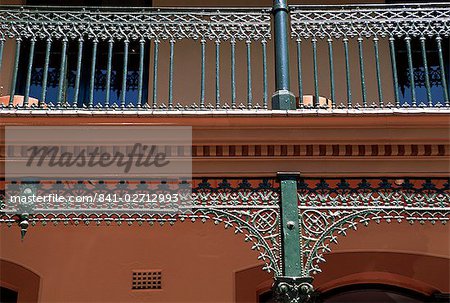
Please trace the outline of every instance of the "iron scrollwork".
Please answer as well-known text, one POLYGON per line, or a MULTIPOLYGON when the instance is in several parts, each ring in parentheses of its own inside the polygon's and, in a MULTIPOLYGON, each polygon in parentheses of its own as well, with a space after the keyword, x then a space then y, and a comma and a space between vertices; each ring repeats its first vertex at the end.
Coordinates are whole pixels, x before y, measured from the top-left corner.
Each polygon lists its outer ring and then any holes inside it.
POLYGON ((357 6, 357 5, 334 8, 326 8, 318 6, 307 7, 295 6, 290 6, 291 16, 291 36, 298 39, 307 39, 313 37, 322 38, 385 37, 401 37, 408 36, 412 37, 429 36, 447 36, 450 30, 450 11, 445 4, 432 6, 424 4, 413 4, 411 5, 383 5, 367 7, 357 6))
POLYGON ((28 8, 4 9, 0 8, 0 39, 13 38, 26 38, 37 37, 41 39, 55 39, 59 40, 68 39, 82 40, 87 38, 97 41, 102 40, 106 41, 121 40, 125 41, 146 39, 151 40, 169 40, 174 41, 184 39, 205 39, 213 41, 232 41, 270 40, 270 10, 266 9, 237 9, 231 10, 223 9, 219 10, 171 9, 153 9, 110 11, 104 11, 98 8, 77 10, 64 8, 52 8, 42 9, 28 8))
MULTIPOLYGON (((205 222, 210 221, 217 225, 221 224, 228 229, 234 229, 235 234, 241 234, 245 236, 244 241, 252 243, 252 249, 259 253, 258 259, 264 262, 263 270, 273 273, 277 276, 281 275, 280 259, 279 214, 279 196, 277 183, 271 179, 200 179, 192 181, 192 192, 184 199, 191 201, 185 205, 181 205, 181 211, 157 211, 151 210, 160 206, 150 205, 139 206, 131 201, 112 204, 106 200, 89 204, 85 203, 53 204, 46 201, 34 205, 32 210, 27 209, 26 213, 20 207, 20 203, 8 203, 4 190, 1 199, 5 201, 0 223, 12 224, 21 222, 33 225, 40 223, 44 226, 48 223, 68 225, 72 224, 77 225, 81 223, 98 225, 103 224, 109 225, 113 223, 120 225, 124 223, 129 225, 136 224, 174 224, 178 222, 205 222), (28 219, 23 219, 25 213, 28 219), (125 209, 120 212, 119 208, 125 209)), ((167 193, 167 187, 157 183, 140 181, 137 185, 124 181, 117 182, 107 181, 94 181, 52 182, 40 182, 37 195, 45 196, 51 194, 57 194, 61 196, 81 196, 93 193, 105 194, 109 193, 121 195, 131 188, 137 192, 148 192, 167 193)), ((184 182, 177 184, 170 184, 178 193, 184 182)), ((9 196, 18 194, 9 191, 9 196)), ((15 190, 20 191, 21 186, 17 186, 15 190)), ((25 232, 28 226, 23 225, 25 232)))
MULTIPOLYGON (((359 225, 367 226, 371 222, 403 222, 425 224, 449 223, 450 217, 450 183, 448 179, 439 178, 419 179, 359 179, 355 178, 341 179, 302 179, 297 183, 298 207, 301 226, 302 270, 303 275, 298 277, 283 277, 280 236, 280 187, 274 179, 262 179, 198 179, 192 181, 192 207, 181 213, 162 213, 134 212, 122 213, 106 211, 107 205, 96 205, 97 213, 68 213, 55 210, 51 213, 40 213, 36 208, 23 213, 28 217, 20 216, 21 210, 19 204, 17 209, 2 213, 0 222, 10 225, 21 222, 29 225, 53 223, 74 224, 135 224, 174 224, 178 221, 204 222, 211 221, 217 225, 222 224, 226 228, 234 229, 235 234, 245 234, 245 240, 253 243, 252 248, 259 252, 259 259, 264 262, 264 270, 274 273, 275 279, 274 290, 284 302, 300 302, 307 299, 310 294, 311 277, 320 272, 320 263, 324 262, 333 245, 338 243, 338 237, 346 235, 349 230, 356 230, 359 225)), ((64 186, 65 190, 80 195, 84 192, 101 191, 117 192, 124 189, 126 182, 116 183, 111 188, 100 182, 88 185, 87 182, 81 181, 70 187, 64 186)), ((62 191, 62 184, 54 183, 37 189, 49 193, 62 191)), ((156 190, 144 182, 140 184, 143 191, 156 190)))
POLYGON ((303 264, 305 276, 313 276, 321 271, 319 265, 326 260, 324 255, 331 252, 332 246, 338 243, 338 237, 347 235, 348 230, 356 230, 359 225, 368 226, 370 222, 380 223, 403 222, 424 224, 429 223, 434 224, 439 223, 446 224, 450 219, 450 192, 448 179, 404 179, 394 180, 385 178, 383 179, 343 179, 301 180, 298 185, 299 217, 303 227, 301 236, 303 256, 303 264))

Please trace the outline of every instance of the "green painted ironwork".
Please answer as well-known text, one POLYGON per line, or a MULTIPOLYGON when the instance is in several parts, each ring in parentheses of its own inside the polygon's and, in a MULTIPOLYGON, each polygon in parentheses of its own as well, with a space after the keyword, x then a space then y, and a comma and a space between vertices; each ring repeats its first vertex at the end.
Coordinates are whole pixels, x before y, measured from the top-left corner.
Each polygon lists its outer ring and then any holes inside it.
POLYGON ((439 64, 441 73, 441 78, 443 89, 444 94, 445 106, 450 106, 449 95, 445 70, 443 55, 442 48, 442 39, 439 35, 437 38, 436 36, 436 41, 438 49, 439 60, 439 64))
POLYGON ((158 86, 157 88, 158 82, 158 62, 159 44, 159 40, 155 40, 154 42, 153 67, 153 85, 152 83, 153 88, 152 107, 152 108, 156 108, 157 106, 157 102, 158 95, 157 97, 157 92, 158 86))
POLYGON ((21 43, 21 39, 17 39, 16 42, 16 47, 14 59, 13 71, 11 83, 10 94, 9 107, 12 107, 14 102, 14 98, 18 74, 20 55, 21 43))
POLYGON ((28 67, 26 81, 25 94, 24 96, 23 107, 28 107, 29 97, 31 82, 31 74, 33 67, 33 63, 35 48, 35 42, 36 44, 35 38, 31 40, 28 62, 28 67))
POLYGON ((317 53, 317 39, 314 37, 312 40, 313 60, 313 72, 314 90, 313 107, 315 107, 315 108, 319 106, 319 89, 318 72, 317 53))
POLYGON ((343 40, 344 45, 345 63, 346 77, 347 97, 347 106, 348 108, 352 108, 352 99, 351 86, 350 73, 349 52, 349 41, 347 37, 346 36, 343 40))
MULTIPOLYGON (((46 95, 48 78, 48 72, 50 60, 50 56, 51 50, 52 41, 51 39, 47 39, 46 44, 45 58, 43 71, 42 88, 41 97, 38 102, 38 106, 39 108, 42 106, 46 99, 46 95)), ((77 90, 75 90, 75 95, 77 95, 77 90)), ((81 64, 81 60, 79 60, 80 62, 80 66, 81 64)))
POLYGON ((267 73, 267 42, 268 41, 264 40, 261 42, 262 48, 262 53, 263 81, 263 109, 267 109, 268 107, 268 103, 267 105, 268 99, 268 92, 267 73))
POLYGON ((94 41, 93 43, 92 56, 91 65, 90 84, 89 102, 88 107, 93 107, 94 101, 94 93, 95 77, 96 65, 97 55, 98 41, 94 41))
POLYGON ((174 62, 174 46, 175 42, 174 40, 170 40, 170 44, 169 61, 169 84, 168 103, 168 108, 172 108, 173 106, 173 82, 174 62))
POLYGON ((411 41, 411 37, 407 36, 405 39, 406 46, 407 52, 407 56, 409 73, 409 77, 411 93, 412 103, 412 107, 416 107, 417 104, 416 99, 416 94, 415 85, 413 61, 412 56, 411 41))
MULTIPOLYGON (((57 102, 57 107, 61 106, 63 102, 64 92, 64 86, 66 71, 67 51, 67 46, 68 42, 67 38, 65 38, 62 43, 61 59, 59 77, 58 93, 57 102)), ((94 68, 95 70, 95 60, 92 60, 94 68)))
POLYGON ((444 25, 450 14, 448 5, 441 4, 317 6, 287 6, 286 0, 275 0, 272 8, 253 9, 249 8, 221 9, 131 9, 121 8, 116 11, 106 8, 64 8, 0 6, 0 68, 4 63, 6 42, 20 43, 17 60, 18 73, 12 72, 13 88, 9 106, 13 104, 14 94, 25 95, 24 104, 19 109, 29 107, 28 98, 38 98, 39 109, 79 110, 94 111, 123 109, 148 110, 245 110, 268 109, 268 72, 275 75, 275 90, 272 96, 272 109, 303 109, 303 95, 313 95, 313 110, 322 107, 318 98, 325 97, 332 100, 330 109, 347 107, 353 111, 365 111, 368 106, 383 109, 420 106, 429 108, 450 107, 448 88, 446 48, 442 47, 443 42, 447 43, 448 31, 444 25), (209 66, 203 57, 199 67, 201 75, 201 97, 192 102, 188 100, 175 104, 174 69, 185 63, 174 59, 174 53, 185 44, 175 42, 180 40, 203 41, 202 57, 209 42, 216 43, 216 81, 206 81, 209 66), (372 102, 373 97, 368 95, 364 63, 363 39, 373 39, 378 102, 372 102), (231 67, 227 77, 231 80, 231 94, 226 99, 220 92, 221 71, 220 60, 220 48, 225 43, 231 43, 231 67), (165 50, 164 58, 169 58, 168 97, 157 101, 158 81, 158 52, 165 50), (298 103, 290 89, 289 53, 288 44, 289 31, 297 46, 298 103), (253 74, 260 69, 252 68, 251 47, 257 41, 262 47, 262 92, 256 93, 250 82, 261 78, 253 74), (322 55, 321 40, 328 44, 329 84, 329 96, 323 96, 322 83, 320 60, 322 55), (308 53, 312 47, 313 81, 302 80, 302 52, 308 53), (381 45, 387 39, 393 75, 386 75, 379 69, 383 61, 381 45), (153 79, 146 83, 145 45, 153 45, 153 79), (350 66, 351 47, 358 39, 360 76, 350 66), (275 67, 273 71, 267 63, 267 44, 274 33, 275 67), (392 78, 394 93, 392 100, 385 100, 382 84, 386 83, 386 77, 392 78), (333 43, 344 42, 344 56, 333 53, 333 43), (123 44, 123 61, 114 62, 118 52, 112 45, 123 44), (130 46, 138 44, 139 56, 127 55, 127 42, 130 46), (247 91, 237 89, 236 80, 247 77, 247 91), (357 78, 361 81, 361 96, 351 93, 357 78), (207 103, 205 92, 216 90, 215 102, 207 103), (395 44, 406 43, 406 60, 396 58, 403 49, 395 44), (153 83, 153 96, 151 104, 147 104, 148 83, 153 83), (103 53, 105 44, 108 55, 107 61, 95 57, 95 52, 103 53), (334 82, 337 77, 346 79, 346 87, 336 87, 334 82), (72 59, 66 57, 77 52, 78 45, 77 69, 73 68, 72 59), (112 91, 120 92, 118 103, 110 100, 112 91), (426 53, 435 52, 439 60, 426 60, 426 53), (423 97, 417 91, 426 87, 426 102, 416 99, 423 97), (345 62, 345 71, 334 67, 337 60, 345 62), (34 40, 36 47, 47 49, 44 56, 40 51, 32 52, 34 40), (236 66, 240 56, 246 58, 246 64, 236 66), (346 88, 347 99, 337 101, 335 96, 342 96, 346 88), (83 48, 89 49, 89 58, 83 58, 83 48), (54 55, 62 49, 61 57, 53 62, 54 55), (241 44, 247 49, 242 53, 237 51, 241 44), (410 97, 404 93, 405 86, 411 90, 410 97), (422 52, 422 60, 415 60, 418 52, 422 52), (169 44, 169 49, 159 47, 160 43, 169 44), (422 38, 437 40, 432 45, 422 38), (407 61, 408 67, 396 68, 407 61), (434 87, 442 88, 442 97, 434 87), (302 50, 302 42, 308 51, 302 50), (29 66, 30 56, 34 64, 29 66), (433 18, 425 17, 432 12, 433 18), (27 84, 31 78, 31 89, 27 84), (66 99, 73 94, 73 100, 66 99))
POLYGON ((112 64, 113 50, 114 43, 113 40, 109 40, 111 41, 108 41, 108 48, 107 63, 106 78, 105 97, 105 106, 109 106, 110 101, 111 81, 112 64))
POLYGON ((235 52, 236 42, 234 39, 230 41, 231 47, 231 108, 234 109, 236 108, 236 74, 235 70, 236 62, 235 56, 236 56, 235 52))
MULTIPOLYGON (((82 66, 83 50, 83 40, 80 39, 78 42, 77 62, 76 73, 75 83, 74 94, 74 99, 73 104, 76 105, 78 104, 79 98, 80 85, 81 77, 82 66)), ((109 106, 109 89, 107 89, 106 90, 106 95, 105 106, 109 106)), ((108 80, 108 74, 107 76, 107 88, 108 88, 108 84, 110 83, 110 77, 108 80)), ((110 59, 110 58, 108 53, 108 64, 110 59)))
POLYGON ((120 105, 121 107, 125 107, 126 103, 126 99, 127 81, 128 68, 129 46, 129 41, 125 40, 124 43, 124 50, 123 59, 124 63, 123 64, 122 77, 122 81, 121 96, 120 105))
POLYGON ((216 54, 215 61, 215 87, 216 93, 215 91, 216 101, 216 109, 220 109, 220 43, 221 42, 217 41, 215 43, 215 56, 216 54))
POLYGON ((395 104, 396 107, 400 107, 399 86, 398 79, 397 64, 395 48, 395 38, 391 36, 390 38, 389 36, 389 43, 391 62, 393 78, 393 88, 394 92, 395 104))
POLYGON ((367 95, 365 77, 364 57, 363 46, 363 39, 362 37, 358 37, 358 47, 359 55, 360 75, 361 86, 362 96, 362 103, 363 107, 367 107, 367 95))
POLYGON ((273 5, 273 28, 275 40, 275 71, 276 91, 272 98, 272 109, 295 109, 296 107, 295 96, 291 93, 290 88, 289 54, 288 39, 288 8, 286 0, 274 0, 273 5))
POLYGON ((296 43, 297 47, 297 75, 299 98, 299 108, 303 108, 304 107, 303 102, 303 88, 302 69, 302 60, 301 39, 297 39, 296 43))
MULTIPOLYGON (((193 203, 181 214, 152 212, 151 207, 137 210, 133 201, 124 202, 123 213, 111 212, 111 204, 107 201, 97 201, 89 206, 90 215, 86 215, 87 210, 72 204, 40 202, 29 204, 20 200, 8 200, 6 195, 16 196, 29 187, 29 182, 7 180, 4 191, 0 191, 0 223, 10 226, 19 224, 26 214, 30 227, 38 224, 90 225, 133 224, 163 225, 186 221, 199 222, 210 221, 217 225, 221 224, 238 234, 242 233, 259 255, 259 259, 264 262, 263 269, 275 275, 275 289, 281 302, 302 302, 308 299, 311 289, 312 276, 321 272, 321 265, 341 238, 346 236, 348 232, 371 224, 388 223, 392 224, 403 223, 429 225, 450 223, 450 178, 298 178, 298 173, 283 173, 276 178, 205 178, 193 180, 192 194, 186 196, 193 203), (282 254, 287 245, 290 255, 282 254), (292 243, 294 238, 299 240, 298 244, 292 243)), ((126 189, 139 187, 143 192, 165 192, 177 191, 185 185, 184 181, 179 180, 169 186, 161 187, 161 181, 151 180, 109 180, 105 182, 100 180, 67 180, 65 195, 87 195, 97 191, 104 191, 107 182, 108 192, 120 194, 126 189)), ((61 193, 61 183, 56 180, 45 180, 39 190, 42 195, 61 193)))
POLYGON ((303 233, 301 220, 298 209, 297 185, 300 174, 297 172, 279 172, 277 176, 280 183, 280 220, 281 236, 282 270, 283 276, 275 276, 274 290, 279 301, 288 303, 299 302, 306 302, 312 292, 312 278, 305 274, 303 264, 303 245, 301 236, 303 233))
POLYGON ((281 199, 281 216, 282 238, 283 270, 283 275, 296 277, 303 275, 301 263, 299 258, 301 254, 300 241, 300 227, 297 206, 297 181, 300 176, 300 173, 278 173, 279 183, 280 181, 281 199))
POLYGON ((422 57, 424 68, 425 82, 427 99, 428 103, 428 106, 433 106, 431 93, 431 89, 429 75, 428 63, 426 49, 426 43, 425 39, 427 39, 423 36, 421 36, 420 39, 422 57))
POLYGON ((138 107, 142 106, 143 102, 143 89, 144 69, 144 65, 145 45, 145 41, 141 40, 139 44, 140 45, 139 56, 139 69, 138 96, 137 105, 138 107))
POLYGON ((376 72, 377 86, 379 102, 379 107, 384 107, 381 78, 380 64, 379 51, 379 39, 380 38, 376 37, 373 39, 374 47, 375 62, 376 72))
POLYGON ((4 46, 4 42, 6 42, 2 39, 0 39, 0 71, 1 73, 3 58, 4 46))
POLYGON ((200 108, 204 108, 205 106, 205 66, 206 46, 206 42, 203 38, 201 42, 201 74, 200 93, 200 108))
POLYGON ((331 39, 327 39, 328 47, 329 63, 330 75, 330 93, 332 105, 332 109, 336 107, 335 94, 335 87, 334 70, 333 51, 333 40, 331 39))
POLYGON ((247 106, 248 108, 252 108, 253 101, 252 84, 252 76, 251 57, 251 43, 250 41, 246 41, 246 45, 247 65, 247 106))

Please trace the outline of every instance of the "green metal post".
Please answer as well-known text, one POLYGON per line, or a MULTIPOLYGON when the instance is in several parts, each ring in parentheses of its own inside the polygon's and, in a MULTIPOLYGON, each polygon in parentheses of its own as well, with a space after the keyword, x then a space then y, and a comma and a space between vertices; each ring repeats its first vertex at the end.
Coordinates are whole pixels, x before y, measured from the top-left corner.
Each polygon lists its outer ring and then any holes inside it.
POLYGON ((281 217, 280 223, 282 247, 283 276, 279 277, 275 277, 274 290, 279 302, 293 303, 294 302, 307 302, 310 298, 313 289, 311 284, 313 280, 303 270, 302 256, 303 256, 301 241, 301 224, 298 209, 297 186, 297 181, 300 175, 298 172, 281 172, 277 174, 280 183, 281 199, 280 209, 281 217))
POLYGON ((276 90, 272 98, 272 108, 275 109, 287 110, 292 109, 296 109, 295 97, 290 90, 289 52, 288 41, 288 11, 287 0, 274 0, 273 5, 275 50, 275 70, 276 90))

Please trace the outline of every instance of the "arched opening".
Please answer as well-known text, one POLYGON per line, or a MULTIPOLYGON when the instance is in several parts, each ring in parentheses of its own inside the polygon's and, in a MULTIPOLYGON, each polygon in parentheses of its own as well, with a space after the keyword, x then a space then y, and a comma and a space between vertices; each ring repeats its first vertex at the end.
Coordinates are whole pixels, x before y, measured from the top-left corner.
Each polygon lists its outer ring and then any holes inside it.
POLYGON ((16 263, 5 260, 0 260, 0 267, 1 271, 0 280, 0 303, 5 303, 38 302, 38 298, 40 285, 40 276, 28 269, 16 263))
MULTIPOLYGON (((448 298, 442 297, 435 295, 427 296, 409 289, 383 284, 354 284, 328 291, 324 293, 318 293, 314 294, 311 300, 312 303, 385 303, 427 303, 431 302, 435 303, 444 302, 448 302, 448 298)), ((276 303, 272 290, 259 295, 259 303, 276 303)))
POLYGON ((18 292, 8 288, 4 287, 0 287, 0 303, 17 303, 18 293, 18 292))
POLYGON ((423 295, 408 289, 381 284, 363 284, 359 285, 350 285, 332 290, 320 295, 320 302, 327 303, 361 302, 362 303, 421 303, 430 302, 429 297, 423 295))

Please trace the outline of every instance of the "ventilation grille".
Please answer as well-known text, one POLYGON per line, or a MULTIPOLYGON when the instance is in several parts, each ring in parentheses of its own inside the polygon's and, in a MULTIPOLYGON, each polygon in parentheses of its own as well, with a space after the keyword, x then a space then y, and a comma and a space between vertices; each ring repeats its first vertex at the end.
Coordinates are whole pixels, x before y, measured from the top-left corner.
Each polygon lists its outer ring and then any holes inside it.
POLYGON ((132 274, 132 290, 162 289, 162 273, 159 269, 154 271, 133 271, 132 274))

